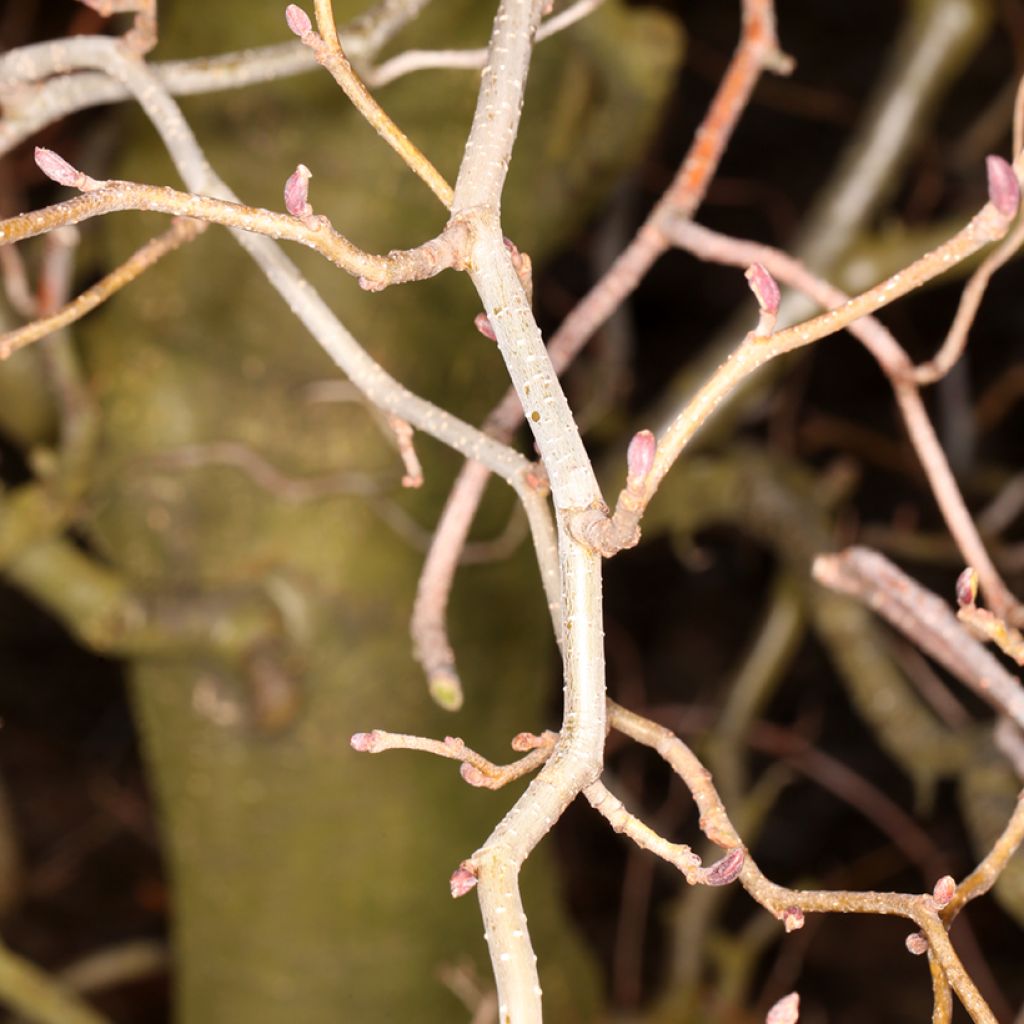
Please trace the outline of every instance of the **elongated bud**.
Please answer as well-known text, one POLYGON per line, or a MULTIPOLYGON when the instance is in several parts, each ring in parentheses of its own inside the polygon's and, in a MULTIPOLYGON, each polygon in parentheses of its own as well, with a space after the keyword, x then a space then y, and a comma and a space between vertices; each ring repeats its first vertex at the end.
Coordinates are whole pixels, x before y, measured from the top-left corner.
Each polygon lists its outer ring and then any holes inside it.
POLYGON ((762 312, 772 315, 777 314, 780 302, 780 290, 775 280, 765 267, 759 263, 753 263, 745 272, 745 276, 762 312))
POLYGON ((459 898, 470 892, 477 885, 477 877, 474 871, 464 863, 450 876, 450 890, 452 898, 459 898))
POLYGON ((955 586, 955 596, 960 607, 972 607, 976 602, 978 592, 979 580, 977 572, 972 567, 967 567, 959 574, 955 586))
POLYGON ((1003 158, 997 155, 988 155, 986 159, 986 167, 989 198, 994 207, 1005 217, 1009 219, 1016 215, 1020 202, 1020 185, 1013 167, 1003 158))
POLYGON ((956 883, 952 876, 947 875, 940 878, 935 884, 933 891, 933 899, 937 908, 941 909, 950 903, 956 891, 956 883))
POLYGON ((627 449, 627 486, 641 486, 652 469, 656 451, 656 440, 654 434, 649 430, 638 431, 632 438, 627 449))
POLYGON ((312 208, 308 201, 308 183, 312 175, 305 165, 300 163, 292 174, 287 180, 284 187, 284 201, 287 212, 300 219, 312 215, 312 208))
POLYGON ((97 185, 96 181, 77 169, 57 153, 43 147, 36 147, 34 151, 34 158, 37 165, 46 176, 58 184, 81 190, 86 190, 97 185))
POLYGON ((800 997, 797 992, 793 992, 776 1002, 767 1013, 764 1024, 797 1024, 799 1019, 800 997))
POLYGON ((294 4, 289 4, 285 11, 286 21, 289 28, 295 35, 301 38, 308 33, 312 32, 312 24, 308 15, 303 9, 294 4))
POLYGON ((719 860, 704 871, 702 881, 708 886, 723 886, 731 883, 738 877, 745 861, 745 852, 743 847, 735 847, 719 860))

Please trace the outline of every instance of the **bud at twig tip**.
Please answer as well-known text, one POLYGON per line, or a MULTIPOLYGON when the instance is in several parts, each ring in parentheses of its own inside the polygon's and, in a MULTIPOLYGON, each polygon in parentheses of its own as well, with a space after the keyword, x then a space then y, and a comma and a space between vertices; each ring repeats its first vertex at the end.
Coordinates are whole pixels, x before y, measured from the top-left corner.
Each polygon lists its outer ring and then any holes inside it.
POLYGON ((56 183, 69 187, 82 189, 94 181, 52 150, 42 147, 36 147, 34 151, 34 158, 37 165, 44 174, 56 183))
POLYGON ((312 24, 308 15, 303 9, 294 4, 289 4, 285 11, 286 21, 290 30, 297 36, 301 38, 308 33, 312 32, 312 24))
POLYGON ((933 891, 933 900, 937 908, 940 909, 948 905, 954 897, 956 890, 956 883, 952 876, 947 875, 940 878, 935 884, 933 891))
POLYGON ((656 452, 656 440, 654 434, 649 430, 638 431, 632 438, 627 449, 627 472, 629 484, 641 485, 650 472, 653 465, 656 452))
POLYGON ((457 676, 446 672, 439 672, 429 678, 428 683, 428 689, 431 699, 443 710, 454 712, 461 709, 464 699, 461 683, 457 676))
POLYGON ((955 594, 957 602, 960 607, 973 607, 977 598, 979 581, 977 572, 971 567, 967 567, 959 574, 955 586, 955 594))
POLYGON ((303 218, 312 215, 312 208, 308 201, 308 183, 312 175, 305 165, 300 163, 286 181, 284 188, 284 201, 287 212, 293 216, 303 218))
POLYGON ((989 199, 998 212, 1008 219, 1016 215, 1020 202, 1020 184, 1013 168, 1005 159, 997 155, 988 155, 986 159, 986 165, 989 199))
POLYGON ((753 263, 745 272, 745 276, 762 312, 773 315, 778 312, 780 301, 780 290, 775 280, 766 268, 761 263, 753 263))
POLYGON ((799 1019, 800 997, 797 992, 793 992, 776 1002, 767 1013, 764 1024, 797 1024, 799 1019))
POLYGON ((360 752, 374 752, 376 741, 376 735, 374 731, 353 734, 350 740, 350 744, 353 750, 360 752))

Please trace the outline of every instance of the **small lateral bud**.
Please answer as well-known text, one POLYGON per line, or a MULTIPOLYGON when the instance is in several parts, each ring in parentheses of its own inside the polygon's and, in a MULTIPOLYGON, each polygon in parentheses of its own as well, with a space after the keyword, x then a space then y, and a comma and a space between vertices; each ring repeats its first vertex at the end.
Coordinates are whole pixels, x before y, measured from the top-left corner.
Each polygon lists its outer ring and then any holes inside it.
POLYGON ((304 218, 312 215, 312 208, 308 201, 308 183, 312 175, 305 165, 300 163, 286 181, 284 188, 284 200, 286 209, 289 214, 298 218, 304 218))
POLYGON ((798 907, 787 907, 783 912, 782 921, 785 931, 787 934, 800 929, 804 927, 805 921, 803 910, 798 907))
POLYGON ((986 159, 986 165, 989 199, 998 212, 1008 219, 1016 215, 1020 202, 1020 185, 1013 167, 1003 158, 997 155, 988 155, 986 159))
POLYGON ((956 599, 960 607, 973 607, 976 601, 978 592, 978 574, 973 568, 967 567, 959 574, 955 586, 956 599))
POLYGON ((952 876, 947 875, 940 878, 935 884, 933 891, 933 899, 936 907, 940 909, 948 905, 955 895, 956 889, 956 883, 952 876))
POLYGON ((496 335, 489 319, 485 313, 479 313, 474 318, 474 325, 480 334, 492 341, 497 341, 496 335))
POLYGON ((534 734, 529 732, 520 732, 511 740, 511 746, 514 751, 522 753, 528 752, 535 749, 541 745, 541 739, 534 734))
POLYGON ((44 174, 56 183, 69 187, 84 190, 95 184, 94 180, 77 169, 57 153, 44 147, 36 147, 34 151, 34 158, 37 165, 44 174))
POLYGON ((745 272, 745 276, 762 312, 773 315, 778 312, 780 301, 780 290, 775 280, 765 267, 759 263, 753 263, 745 272))
POLYGON ((481 788, 486 786, 487 781, 483 773, 475 766, 467 762, 460 763, 459 773, 462 779, 471 786, 481 788))
POLYGON ((295 35, 301 38, 308 33, 312 32, 312 23, 307 13, 301 8, 294 4, 289 4, 286 9, 285 14, 288 27, 295 35))
POLYGON ((797 1024, 799 1019, 800 997, 797 992, 793 992, 776 1002, 767 1013, 764 1024, 797 1024))
POLYGON ((654 434, 649 430, 638 431, 632 438, 627 449, 627 475, 629 484, 635 486, 642 485, 652 468, 656 451, 656 440, 654 434))
POLYGON ((375 752, 376 744, 376 731, 355 733, 350 739, 350 744, 353 750, 360 752, 375 752))
POLYGON ((731 883, 738 877, 745 861, 745 852, 743 847, 735 847, 722 858, 704 871, 702 882, 709 886, 723 886, 731 883))
POLYGON ((905 941, 906 947, 911 954, 918 956, 925 954, 928 949, 928 941, 922 933, 915 932, 908 935, 905 941))
POLYGON ((475 873, 465 862, 450 876, 450 890, 452 898, 459 898, 470 892, 477 885, 477 878, 475 873))

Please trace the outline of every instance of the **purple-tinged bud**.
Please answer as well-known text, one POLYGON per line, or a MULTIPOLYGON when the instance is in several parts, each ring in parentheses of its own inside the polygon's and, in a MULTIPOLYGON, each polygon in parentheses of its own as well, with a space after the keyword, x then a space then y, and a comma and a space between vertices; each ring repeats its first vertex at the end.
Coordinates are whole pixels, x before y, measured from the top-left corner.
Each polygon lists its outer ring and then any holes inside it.
POLYGON ((654 434, 649 430, 638 431, 632 438, 627 449, 627 472, 628 484, 636 486, 642 485, 652 468, 656 452, 656 440, 654 434))
POLYGON ((94 180, 74 167, 56 152, 43 147, 36 147, 34 151, 34 158, 37 165, 44 174, 56 183, 69 187, 83 190, 95 184, 94 180))
POLYGON ((785 908, 782 917, 782 923, 787 934, 800 929, 804 927, 805 921, 804 914, 801 908, 793 906, 785 908))
POLYGON ((312 175, 305 165, 300 163, 286 181, 284 188, 284 201, 287 212, 296 217, 301 219, 312 215, 312 208, 308 201, 308 183, 312 175))
POLYGON ((477 877, 474 871, 464 863, 450 876, 450 890, 452 898, 459 898, 470 892, 477 885, 477 877))
POLYGON ((1013 168, 1003 157, 989 154, 986 158, 986 165, 989 199, 998 212, 1008 219, 1016 215, 1020 202, 1020 184, 1013 168))
POLYGON ((542 745, 542 739, 531 732, 521 732, 515 735, 511 742, 511 746, 514 751, 522 753, 528 752, 542 745))
POLYGON ((496 334, 489 319, 485 313, 479 313, 474 318, 474 325, 480 334, 492 341, 497 341, 496 334))
POLYGON ((956 892, 956 883, 952 876, 947 875, 940 878, 935 884, 933 891, 933 900, 937 908, 941 909, 949 904, 953 898, 956 892))
POLYGON ((908 935, 905 941, 906 947, 911 954, 918 956, 925 954, 928 949, 928 942, 924 935, 920 932, 915 932, 908 935))
POLYGON ((955 594, 957 602, 960 607, 973 607, 977 599, 979 580, 977 572, 971 567, 967 567, 959 574, 955 586, 955 594))
POLYGON ((743 847, 735 847, 722 858, 708 868, 704 870, 702 879, 703 883, 709 886, 723 886, 731 883, 739 876, 745 860, 745 852, 743 847))
POLYGON ((468 762, 463 762, 460 766, 459 772, 462 779, 471 786, 480 788, 487 786, 487 780, 482 771, 478 768, 468 762))
POLYGON ((799 1019, 800 997, 797 992, 793 992, 776 1002, 767 1013, 764 1024, 797 1024, 799 1019))
POLYGON ((360 752, 375 752, 376 746, 376 731, 355 733, 350 739, 350 744, 353 750, 360 752))
POLYGON ((286 21, 290 30, 297 36, 301 38, 312 31, 312 24, 308 15, 303 9, 294 4, 289 4, 285 11, 286 21))
POLYGON ((765 267, 759 263, 753 263, 745 272, 745 276, 762 312, 772 315, 777 314, 780 302, 780 290, 775 280, 765 267))

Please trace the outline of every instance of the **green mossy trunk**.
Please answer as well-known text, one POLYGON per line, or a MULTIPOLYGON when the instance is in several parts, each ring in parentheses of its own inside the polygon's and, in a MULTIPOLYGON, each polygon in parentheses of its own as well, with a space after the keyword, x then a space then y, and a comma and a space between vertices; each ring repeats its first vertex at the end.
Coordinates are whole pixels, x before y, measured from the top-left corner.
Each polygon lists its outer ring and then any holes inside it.
MULTIPOLYGON (((351 732, 374 727, 439 736, 453 732, 500 761, 514 732, 544 727, 557 680, 543 597, 527 546, 510 562, 461 572, 452 622, 467 694, 465 710, 453 717, 432 706, 409 652, 407 625, 422 551, 394 530, 395 510, 429 530, 459 461, 428 438, 417 438, 427 482, 419 493, 402 492, 398 457, 363 404, 313 400, 312 384, 341 377, 225 232, 215 229, 150 273, 90 325, 84 348, 105 421, 100 464, 91 494, 93 542, 135 585, 164 593, 260 588, 280 610, 284 636, 273 639, 288 678, 241 671, 200 653, 133 663, 134 700, 162 819, 173 894, 178 1019, 190 1024, 369 1021, 449 1022, 470 1016, 438 979, 443 968, 469 962, 486 988, 492 984, 473 897, 452 904, 447 876, 483 839, 515 794, 494 794, 461 785, 455 765, 415 754, 357 755, 347 745, 351 732), (225 442, 244 447, 292 478, 361 472, 384 484, 377 498, 347 492, 302 502, 193 447, 225 442)), ((506 230, 537 258, 574 227, 586 206, 642 148, 678 52, 678 37, 661 17, 613 8, 540 51, 505 206, 506 230)), ((185 107, 215 167, 247 201, 280 209, 282 182, 301 160, 313 170, 311 201, 356 243, 377 251, 416 244, 444 225, 444 210, 352 112, 325 72, 241 92, 186 101, 185 107)), ((305 251, 291 252, 373 356, 411 387, 475 422, 506 386, 497 352, 471 326, 477 305, 467 280, 454 274, 373 297, 305 251)), ((525 868, 524 887, 551 1021, 592 1020, 598 991, 587 955, 565 919, 549 857, 542 847, 525 868)), ((476 76, 442 71, 397 83, 380 94, 386 108, 449 177, 455 173, 472 110, 476 76)), ((280 4, 182 3, 170 8, 158 57, 187 56, 287 38, 280 4)), ((464 46, 485 40, 493 4, 438 3, 403 44, 464 46)), ((153 133, 135 119, 118 176, 178 184, 162 153, 138 149, 153 133)), ((107 223, 106 256, 117 258, 164 224, 147 216, 120 214, 107 223)), ((484 518, 490 535, 498 531, 512 504, 506 488, 495 484, 484 518)))

